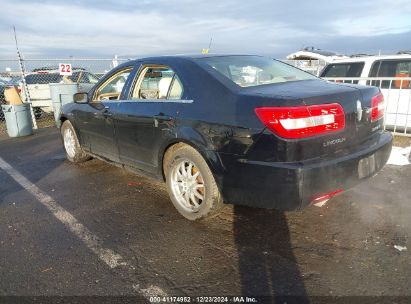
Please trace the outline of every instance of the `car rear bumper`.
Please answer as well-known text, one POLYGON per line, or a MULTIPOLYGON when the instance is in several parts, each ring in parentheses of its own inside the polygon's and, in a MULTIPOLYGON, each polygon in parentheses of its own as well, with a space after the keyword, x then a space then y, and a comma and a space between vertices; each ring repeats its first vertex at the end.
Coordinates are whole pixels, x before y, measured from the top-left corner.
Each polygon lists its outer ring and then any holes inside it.
POLYGON ((365 143, 349 154, 327 159, 319 159, 303 162, 288 163, 264 162, 240 159, 225 176, 223 180, 222 189, 224 200, 228 203, 246 205, 264 208, 274 208, 284 210, 293 210, 300 209, 311 203, 315 199, 328 193, 338 190, 345 190, 376 174, 386 163, 391 152, 392 142, 392 135, 387 132, 378 133, 378 139, 365 143))

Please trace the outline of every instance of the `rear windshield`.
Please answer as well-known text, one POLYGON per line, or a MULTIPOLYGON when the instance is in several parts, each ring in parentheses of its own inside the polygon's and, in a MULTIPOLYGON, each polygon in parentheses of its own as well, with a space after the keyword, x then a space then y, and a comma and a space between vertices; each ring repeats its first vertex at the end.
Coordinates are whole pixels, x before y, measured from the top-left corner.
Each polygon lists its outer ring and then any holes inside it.
POLYGON ((27 75, 25 78, 27 84, 41 84, 58 83, 62 80, 62 76, 61 76, 58 74, 29 74, 31 75, 27 75))
POLYGON ((199 59, 199 61, 207 64, 223 75, 228 78, 241 87, 251 87, 260 85, 286 82, 313 79, 317 79, 315 76, 286 64, 270 58, 257 56, 220 56, 218 57, 208 57, 199 59))
POLYGON ((353 63, 347 63, 331 64, 327 66, 324 70, 321 75, 321 77, 360 77, 361 75, 362 70, 364 66, 364 62, 357 62, 353 63))

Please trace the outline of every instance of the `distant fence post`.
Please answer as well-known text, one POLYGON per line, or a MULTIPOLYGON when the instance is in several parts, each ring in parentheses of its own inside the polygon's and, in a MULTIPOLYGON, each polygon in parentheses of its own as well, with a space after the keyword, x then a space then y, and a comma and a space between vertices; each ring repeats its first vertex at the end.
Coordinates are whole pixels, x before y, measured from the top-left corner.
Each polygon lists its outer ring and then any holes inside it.
POLYGON ((113 68, 117 67, 118 65, 118 57, 119 56, 115 55, 112 61, 112 64, 113 68))

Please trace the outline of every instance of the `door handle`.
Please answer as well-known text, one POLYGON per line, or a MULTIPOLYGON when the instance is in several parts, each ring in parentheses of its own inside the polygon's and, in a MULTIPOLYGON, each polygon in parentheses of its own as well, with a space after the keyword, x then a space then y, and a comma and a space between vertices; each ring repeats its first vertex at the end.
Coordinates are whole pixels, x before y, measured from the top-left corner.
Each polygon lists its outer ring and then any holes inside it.
POLYGON ((163 113, 159 113, 161 114, 155 115, 153 116, 154 120, 154 127, 156 127, 156 129, 159 125, 159 123, 167 122, 172 121, 172 117, 164 115, 163 113))
POLYGON ((113 114, 109 111, 110 109, 110 107, 106 105, 105 107, 104 105, 104 110, 102 111, 102 115, 105 117, 111 117, 113 114))

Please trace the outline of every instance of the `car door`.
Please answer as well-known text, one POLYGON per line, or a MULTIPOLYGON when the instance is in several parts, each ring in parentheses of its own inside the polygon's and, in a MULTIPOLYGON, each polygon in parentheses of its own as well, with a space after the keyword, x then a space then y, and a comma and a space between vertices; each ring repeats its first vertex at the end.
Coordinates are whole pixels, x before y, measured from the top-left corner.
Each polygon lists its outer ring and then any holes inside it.
POLYGON ((119 104, 119 100, 122 95, 123 88, 132 70, 132 67, 126 67, 113 72, 102 81, 90 94, 90 99, 89 103, 81 105, 82 109, 75 113, 77 123, 80 134, 80 139, 84 148, 95 154, 113 161, 119 162, 119 155, 114 134, 114 119, 113 114, 116 110, 119 104))
POLYGON ((187 101, 181 99, 183 95, 183 88, 180 80, 175 72, 170 68, 166 66, 150 65, 141 65, 130 89, 128 100, 120 103, 117 109, 115 120, 120 159, 123 164, 149 172, 155 172, 158 165, 158 151, 164 139, 168 136, 173 136, 175 121, 182 103, 187 101))

